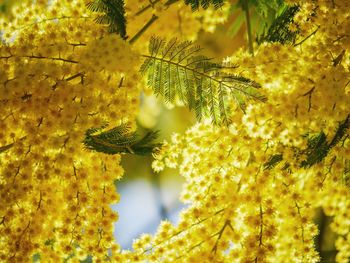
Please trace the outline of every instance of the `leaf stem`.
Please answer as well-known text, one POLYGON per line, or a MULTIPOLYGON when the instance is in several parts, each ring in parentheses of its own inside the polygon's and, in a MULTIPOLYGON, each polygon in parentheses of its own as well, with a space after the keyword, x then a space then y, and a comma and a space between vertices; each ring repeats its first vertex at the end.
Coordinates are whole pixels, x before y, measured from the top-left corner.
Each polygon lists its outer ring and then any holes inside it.
MULTIPOLYGON (((158 18, 158 16, 154 14, 153 14, 150 20, 141 28, 139 32, 136 33, 129 41, 130 44, 132 44, 149 28, 158 18)), ((157 3, 161 1, 159 0, 155 0, 155 1, 148 5, 143 8, 136 13, 135 12, 135 16, 139 16, 152 7, 157 3)), ((179 1, 180 0, 169 0, 163 5, 167 8, 173 4, 179 1)))
POLYGON ((248 39, 249 51, 253 57, 254 55, 253 41, 251 27, 251 23, 249 11, 248 0, 244 0, 243 3, 243 8, 245 13, 246 21, 247 31, 248 39))
POLYGON ((160 57, 147 55, 143 54, 144 55, 140 55, 143 57, 168 63, 180 68, 184 69, 185 73, 188 71, 192 72, 210 80, 217 83, 222 85, 230 90, 234 90, 240 92, 245 95, 253 98, 260 101, 265 101, 266 99, 267 98, 262 95, 257 95, 251 94, 242 88, 228 85, 227 82, 230 82, 243 85, 243 86, 247 86, 251 85, 249 83, 245 83, 239 80, 235 79, 231 79, 228 81, 218 79, 208 73, 204 72, 200 72, 197 68, 189 67, 180 63, 165 59, 160 57))
POLYGON ((316 34, 319 28, 319 27, 309 35, 299 42, 293 45, 296 46, 301 45, 303 43, 312 36, 316 34))
POLYGON ((153 14, 150 20, 129 40, 130 45, 131 44, 132 44, 137 41, 142 34, 158 19, 158 16, 157 16, 153 14))

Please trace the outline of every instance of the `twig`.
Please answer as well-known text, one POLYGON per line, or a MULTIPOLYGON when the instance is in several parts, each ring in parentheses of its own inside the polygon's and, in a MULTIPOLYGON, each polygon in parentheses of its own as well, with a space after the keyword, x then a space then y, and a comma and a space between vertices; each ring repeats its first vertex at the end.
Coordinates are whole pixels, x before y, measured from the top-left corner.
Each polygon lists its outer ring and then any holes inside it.
POLYGON ((48 57, 37 55, 24 55, 20 56, 10 55, 8 56, 1 56, 0 59, 8 59, 14 57, 22 58, 37 59, 46 59, 50 60, 59 61, 70 63, 76 64, 80 62, 74 60, 61 58, 59 57, 48 57))
MULTIPOLYGON (((226 227, 229 225, 230 225, 230 220, 226 220, 223 226, 219 231, 220 232, 215 233, 214 236, 217 235, 218 235, 218 237, 213 248, 212 248, 211 252, 215 254, 217 250, 218 244, 226 227)), ((232 229, 232 226, 231 227, 232 229)))
POLYGON ((13 143, 3 146, 0 147, 0 153, 1 153, 11 148, 13 148, 11 147, 15 144, 13 143))
POLYGON ((150 20, 129 40, 130 45, 131 44, 132 44, 148 29, 158 18, 157 16, 153 14, 150 20))
POLYGON ((251 29, 251 24, 249 11, 248 0, 244 0, 243 3, 243 8, 245 12, 246 22, 247 27, 248 41, 249 47, 249 51, 253 57, 254 55, 253 41, 251 29))
POLYGON ((314 87, 309 90, 309 91, 302 95, 303 96, 308 96, 308 101, 309 99, 308 106, 308 112, 310 112, 312 105, 312 94, 315 89, 315 87, 314 87))
POLYGON ((299 42, 293 45, 296 46, 301 45, 303 43, 312 36, 315 35, 319 28, 319 27, 309 35, 299 42))
MULTIPOLYGON (((16 142, 3 146, 0 146, 0 153, 1 153, 13 147, 15 143, 16 142)), ((19 139, 21 141, 25 139, 27 137, 25 136, 19 139)))
MULTIPOLYGON (((132 44, 149 28, 158 18, 159 17, 154 14, 153 14, 150 20, 145 24, 143 28, 139 29, 141 30, 135 34, 129 41, 130 44, 132 44)), ((156 0, 153 2, 150 1, 151 3, 135 13, 135 16, 139 16, 140 15, 152 7, 157 3, 161 1, 160 0, 156 0)), ((167 8, 173 4, 179 1, 180 0, 169 0, 163 5, 167 8)))

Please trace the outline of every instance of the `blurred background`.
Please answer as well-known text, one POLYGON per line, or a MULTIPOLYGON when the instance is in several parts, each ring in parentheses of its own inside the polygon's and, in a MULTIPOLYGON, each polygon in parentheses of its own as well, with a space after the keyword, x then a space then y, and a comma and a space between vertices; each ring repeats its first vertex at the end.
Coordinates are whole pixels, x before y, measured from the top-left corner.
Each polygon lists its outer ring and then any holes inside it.
MULTIPOLYGON (((141 233, 154 233, 161 220, 168 220, 176 224, 179 213, 184 206, 179 200, 183 179, 175 169, 166 169, 160 173, 155 173, 151 168, 152 156, 145 157, 130 155, 125 155, 122 159, 122 165, 125 170, 124 178, 120 181, 116 182, 117 188, 121 196, 121 200, 115 207, 119 214, 120 218, 116 224, 115 231, 117 239, 123 248, 131 248, 133 239, 137 238, 141 233)), ((161 99, 151 95, 142 94, 140 112, 138 118, 138 124, 141 129, 160 130, 160 136, 159 141, 167 140, 169 141, 173 133, 183 133, 191 126, 195 123, 195 115, 185 107, 174 107, 170 109, 167 105, 164 105, 161 99)), ((246 44, 244 26, 240 27, 234 36, 228 34, 229 26, 233 23, 229 22, 218 27, 213 34, 203 31, 198 34, 198 44, 203 48, 207 56, 212 57, 220 61, 227 56, 231 56, 234 51, 246 44)))
MULTIPOLYGON (((121 196, 120 202, 112 207, 119 213, 119 219, 115 225, 115 236, 123 249, 130 249, 133 241, 143 233, 154 233, 161 220, 168 220, 176 224, 179 213, 185 206, 178 201, 184 179, 179 175, 177 170, 166 169, 160 173, 153 172, 151 168, 152 156, 138 156, 126 154, 122 158, 122 165, 125 171, 123 180, 115 182, 117 189, 121 196)), ((203 48, 206 55, 220 61, 226 57, 231 55, 240 48, 248 49, 248 41, 246 23, 246 13, 243 4, 244 0, 231 0, 228 19, 224 24, 218 25, 213 33, 199 31, 197 43, 203 48)), ((194 114, 184 107, 169 108, 158 98, 147 92, 142 94, 138 123, 140 130, 145 132, 149 129, 161 131, 159 141, 170 140, 172 133, 182 133, 195 122, 194 114)), ((262 33, 283 10, 285 6, 282 0, 249 0, 248 3, 253 40, 262 33)), ((335 237, 329 227, 331 219, 326 217, 321 209, 316 213, 315 221, 319 227, 320 234, 315 243, 322 256, 322 262, 334 262, 335 252, 334 243, 335 237)), ((9 11, 12 5, 21 0, 0 0, 0 16, 11 16, 9 11)))

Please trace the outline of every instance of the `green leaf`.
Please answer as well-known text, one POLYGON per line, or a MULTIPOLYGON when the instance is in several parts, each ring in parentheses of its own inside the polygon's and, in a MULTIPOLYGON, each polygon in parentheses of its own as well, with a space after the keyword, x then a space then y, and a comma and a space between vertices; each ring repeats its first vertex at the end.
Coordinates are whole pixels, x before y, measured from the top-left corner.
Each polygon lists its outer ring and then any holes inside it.
POLYGON ((207 9, 210 6, 215 6, 213 7, 217 9, 223 6, 224 2, 223 0, 185 0, 185 4, 188 5, 190 5, 193 11, 196 10, 198 10, 201 6, 203 9, 207 9))
POLYGON ((122 0, 95 0, 93 1, 89 1, 86 5, 89 10, 100 13, 97 17, 95 21, 100 24, 104 24, 108 25, 109 33, 118 33, 122 38, 126 39, 126 23, 124 1, 122 0))
POLYGON ((228 35, 231 37, 235 37, 242 26, 244 21, 245 21, 245 16, 243 12, 240 12, 239 14, 234 21, 230 26, 228 30, 228 35))
POLYGON ((281 154, 274 154, 276 155, 272 155, 268 161, 264 164, 265 169, 271 169, 273 168, 280 163, 283 159, 283 155, 281 154))
MULTIPOLYGON (((299 160, 300 156, 305 156, 306 158, 300 162, 300 167, 304 168, 308 168, 314 165, 323 161, 324 159, 335 146, 342 142, 343 143, 347 139, 349 135, 350 121, 350 114, 344 120, 339 123, 334 135, 332 138, 328 139, 326 134, 322 131, 318 133, 314 134, 307 134, 302 136, 307 139, 307 145, 306 149, 294 149, 294 153, 297 161, 299 160)), ((271 158, 264 164, 265 169, 272 169, 278 164, 283 161, 283 154, 276 154, 269 157, 271 158)), ((348 162, 349 166, 345 167, 344 173, 348 175, 350 171, 350 161, 348 162)), ((289 164, 285 162, 283 169, 288 168, 289 164)))
POLYGON ((310 167, 315 164, 321 162, 328 154, 330 150, 334 147, 341 141, 348 136, 350 125, 350 115, 348 115, 346 119, 339 123, 335 134, 331 140, 327 143, 327 137, 322 130, 318 135, 309 136, 308 143, 308 147, 303 153, 307 154, 307 159, 301 163, 301 167, 310 167))
POLYGON ((87 149, 108 154, 114 154, 127 153, 139 155, 144 155, 151 154, 155 149, 161 145, 161 144, 153 142, 158 138, 158 131, 150 131, 146 133, 143 137, 139 136, 136 132, 130 132, 130 129, 127 125, 123 124, 105 131, 106 125, 99 128, 94 128, 88 129, 85 133, 85 138, 83 143, 87 149))
POLYGON ((273 15, 279 11, 280 9, 285 7, 286 6, 283 0, 258 0, 260 1, 256 1, 255 7, 257 12, 262 16, 262 17, 267 18, 273 14, 273 15))
POLYGON ((283 0, 240 0, 231 5, 230 14, 238 15, 234 21, 230 26, 228 31, 229 36, 234 37, 243 25, 244 23, 245 15, 244 11, 245 9, 245 5, 247 5, 249 10, 251 23, 251 27, 254 33, 258 36, 260 36, 264 34, 274 21, 287 7, 283 0))
POLYGON ((257 37, 257 42, 260 44, 264 42, 278 42, 283 44, 290 43, 294 43, 295 40, 298 34, 298 31, 293 32, 288 28, 293 21, 295 14, 299 11, 299 6, 290 6, 285 9, 272 23, 270 27, 265 30, 261 35, 257 37))
POLYGON ((318 163, 324 159, 327 155, 329 151, 329 148, 327 144, 327 138, 326 134, 322 131, 314 136, 310 136, 308 140, 308 148, 302 152, 307 156, 306 160, 302 161, 301 163, 301 167, 310 167, 315 164, 318 163))
POLYGON ((178 99, 195 112, 198 120, 200 120, 205 116, 210 116, 214 124, 226 124, 230 123, 228 109, 230 104, 228 100, 235 100, 239 106, 244 110, 246 101, 251 100, 264 101, 267 99, 257 90, 261 87, 255 82, 243 77, 225 72, 222 65, 214 62, 209 58, 201 54, 201 48, 188 41, 178 42, 175 38, 166 43, 162 38, 152 37, 149 46, 149 55, 142 55, 145 59, 140 69, 141 73, 147 76, 148 85, 154 90, 155 94, 162 96, 167 103, 173 103, 178 99))

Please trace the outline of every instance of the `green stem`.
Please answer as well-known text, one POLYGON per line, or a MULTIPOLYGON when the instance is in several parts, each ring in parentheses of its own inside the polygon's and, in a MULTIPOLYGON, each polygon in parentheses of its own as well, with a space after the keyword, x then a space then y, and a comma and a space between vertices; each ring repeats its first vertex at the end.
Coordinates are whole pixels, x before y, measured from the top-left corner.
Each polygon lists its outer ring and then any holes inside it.
MULTIPOLYGON (((159 18, 154 13, 151 18, 140 30, 140 31, 135 34, 129 41, 130 44, 133 44, 149 27, 159 18)), ((159 0, 155 0, 155 1, 148 5, 143 8, 136 13, 135 12, 135 16, 139 16, 152 7, 157 3, 161 1, 159 0)), ((170 6, 179 1, 180 0, 169 0, 163 5, 168 8, 170 6)))
POLYGON ((159 18, 157 16, 153 14, 150 20, 129 40, 130 45, 131 44, 132 44, 137 41, 142 34, 159 18))
POLYGON ((301 45, 303 43, 312 36, 316 34, 319 28, 319 27, 309 35, 299 42, 293 45, 296 46, 301 45))
POLYGON ((244 0, 243 3, 243 8, 245 12, 246 21, 247 31, 248 37, 249 51, 253 57, 254 55, 253 40, 252 36, 251 23, 249 11, 248 0, 244 0))

